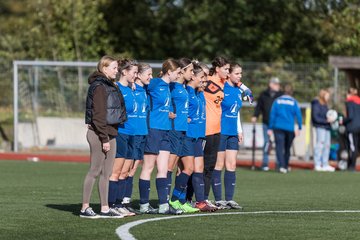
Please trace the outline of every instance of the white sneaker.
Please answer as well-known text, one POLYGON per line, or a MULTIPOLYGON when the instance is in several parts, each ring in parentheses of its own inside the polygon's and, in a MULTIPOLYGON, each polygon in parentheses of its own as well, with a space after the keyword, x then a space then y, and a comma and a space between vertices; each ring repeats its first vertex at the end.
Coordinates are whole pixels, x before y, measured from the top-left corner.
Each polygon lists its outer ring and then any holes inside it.
POLYGON ((280 167, 279 172, 284 174, 288 173, 287 169, 283 168, 281 168, 280 167))
POLYGON ((335 172, 335 168, 329 165, 328 165, 324 167, 323 166, 323 171, 328 172, 335 172))
POLYGON ((324 170, 324 168, 320 166, 315 166, 314 169, 314 171, 321 172, 325 171, 324 170))
POLYGON ((262 167, 262 171, 265 171, 266 172, 270 170, 269 167, 262 167))

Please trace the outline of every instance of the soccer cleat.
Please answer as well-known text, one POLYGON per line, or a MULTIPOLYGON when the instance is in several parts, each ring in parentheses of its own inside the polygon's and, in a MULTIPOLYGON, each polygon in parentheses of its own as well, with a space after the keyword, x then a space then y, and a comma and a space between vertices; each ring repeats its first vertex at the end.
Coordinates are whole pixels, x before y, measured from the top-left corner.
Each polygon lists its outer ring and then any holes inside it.
POLYGON ((183 211, 179 209, 175 209, 167 203, 163 204, 160 204, 159 206, 158 213, 161 214, 178 215, 179 215, 183 213, 183 211))
POLYGON ((123 207, 116 207, 115 210, 116 210, 120 213, 125 217, 133 216, 137 215, 134 213, 129 211, 127 208, 123 207))
POLYGON ((139 210, 135 209, 134 208, 129 205, 131 204, 123 204, 124 208, 125 208, 129 211, 136 214, 141 214, 139 210))
POLYGON ((124 216, 115 209, 113 208, 111 208, 107 211, 109 212, 100 212, 99 217, 102 218, 123 218, 124 216))
POLYGON ((288 173, 288 170, 284 168, 280 168, 279 171, 279 172, 284 174, 288 173))
POLYGON ((195 207, 199 209, 202 212, 213 212, 217 210, 217 208, 215 206, 213 207, 209 205, 206 201, 202 201, 200 202, 196 202, 195 207))
POLYGON ((232 200, 228 201, 227 200, 227 205, 230 206, 231 209, 236 209, 241 210, 244 208, 242 207, 236 202, 232 200))
POLYGON ((218 209, 216 205, 214 204, 209 200, 205 200, 205 201, 207 204, 208 205, 211 207, 216 208, 216 211, 218 209))
POLYGON ((217 201, 216 200, 215 205, 218 209, 219 210, 225 210, 230 209, 230 206, 227 205, 227 201, 219 200, 221 201, 217 201))
POLYGON ((181 210, 183 210, 184 213, 192 213, 199 212, 200 210, 200 209, 192 207, 192 205, 188 202, 187 202, 183 204, 182 203, 181 210))
POLYGON ((144 204, 140 204, 140 208, 139 212, 142 214, 156 214, 158 213, 158 209, 155 209, 148 203, 144 204))
POLYGON ((182 210, 182 205, 179 200, 173 201, 170 200, 169 202, 170 206, 177 210, 182 210))
POLYGON ((96 214, 91 207, 87 207, 84 211, 80 211, 80 215, 79 216, 83 218, 98 219, 99 217, 100 216, 96 214))

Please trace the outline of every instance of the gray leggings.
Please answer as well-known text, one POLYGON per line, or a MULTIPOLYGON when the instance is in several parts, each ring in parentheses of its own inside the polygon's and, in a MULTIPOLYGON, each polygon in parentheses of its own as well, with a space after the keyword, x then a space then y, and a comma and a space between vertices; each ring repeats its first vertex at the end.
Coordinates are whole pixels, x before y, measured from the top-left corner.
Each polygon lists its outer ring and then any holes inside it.
POLYGON ((87 133, 87 140, 89 144, 90 148, 90 168, 85 178, 83 188, 83 203, 89 203, 91 195, 96 178, 100 175, 98 188, 101 202, 101 206, 108 206, 108 198, 109 178, 111 175, 115 157, 116 147, 116 138, 110 140, 110 151, 105 154, 102 150, 102 144, 98 136, 94 131, 89 129, 87 133))

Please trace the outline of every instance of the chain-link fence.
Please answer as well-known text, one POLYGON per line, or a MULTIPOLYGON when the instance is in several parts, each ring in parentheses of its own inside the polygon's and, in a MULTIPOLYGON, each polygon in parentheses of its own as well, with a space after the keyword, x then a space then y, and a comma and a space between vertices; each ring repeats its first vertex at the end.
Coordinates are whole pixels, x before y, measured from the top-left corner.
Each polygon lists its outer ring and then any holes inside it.
MULTIPOLYGON (((18 63, 17 68, 17 92, 13 88, 13 71, 11 63, 0 61, 0 85, 2 92, 0 102, 1 117, 0 122, 4 133, 9 141, 13 141, 13 92, 17 93, 18 105, 18 114, 14 116, 18 121, 17 130, 18 137, 17 141, 19 150, 33 148, 87 148, 87 143, 84 136, 86 129, 84 122, 85 99, 88 85, 87 80, 89 74, 95 70, 96 63, 85 63, 81 65, 64 64, 60 65, 52 64, 43 65, 38 62, 18 63)), ((243 67, 243 81, 253 90, 255 98, 266 88, 269 80, 273 76, 278 76, 283 83, 287 82, 293 84, 295 89, 295 96, 299 102, 310 102, 317 94, 320 88, 332 87, 334 82, 333 69, 327 64, 303 64, 263 63, 244 62, 243 67)), ((340 97, 345 95, 347 84, 344 74, 339 74, 339 89, 333 89, 340 97)), ((152 62, 154 69, 154 76, 158 73, 161 66, 160 62, 152 62)), ((243 121, 248 121, 252 111, 248 109, 244 113, 243 121)), ((340 98, 337 103, 342 103, 340 98)))

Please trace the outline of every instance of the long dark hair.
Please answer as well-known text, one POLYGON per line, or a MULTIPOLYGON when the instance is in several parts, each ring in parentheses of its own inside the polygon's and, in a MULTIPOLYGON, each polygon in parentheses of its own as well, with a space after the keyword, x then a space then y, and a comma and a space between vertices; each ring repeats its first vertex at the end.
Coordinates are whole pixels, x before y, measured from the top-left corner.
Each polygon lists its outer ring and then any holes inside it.
POLYGON ((178 61, 179 65, 181 69, 185 69, 191 65, 192 63, 192 61, 190 59, 186 58, 180 58, 178 61))
POLYGON ((220 56, 217 57, 213 60, 211 64, 212 64, 212 68, 211 66, 209 73, 210 76, 214 75, 216 71, 216 67, 221 67, 225 66, 225 65, 230 63, 229 60, 224 57, 220 56))

